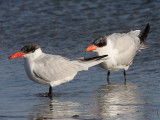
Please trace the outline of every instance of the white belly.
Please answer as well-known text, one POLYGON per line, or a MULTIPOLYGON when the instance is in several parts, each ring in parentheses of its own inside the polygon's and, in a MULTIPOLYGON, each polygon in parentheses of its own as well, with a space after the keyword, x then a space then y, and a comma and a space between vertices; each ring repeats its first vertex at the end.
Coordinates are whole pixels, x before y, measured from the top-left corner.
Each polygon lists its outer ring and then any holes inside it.
POLYGON ((107 60, 99 65, 104 69, 111 71, 117 71, 121 69, 123 69, 127 70, 129 68, 129 64, 128 66, 124 65, 118 65, 115 61, 111 60, 107 59, 109 60, 107 60))
POLYGON ((59 85, 70 81, 74 79, 72 78, 74 78, 76 74, 71 76, 70 76, 63 79, 58 80, 54 81, 52 81, 50 85, 53 87, 58 86, 59 85))

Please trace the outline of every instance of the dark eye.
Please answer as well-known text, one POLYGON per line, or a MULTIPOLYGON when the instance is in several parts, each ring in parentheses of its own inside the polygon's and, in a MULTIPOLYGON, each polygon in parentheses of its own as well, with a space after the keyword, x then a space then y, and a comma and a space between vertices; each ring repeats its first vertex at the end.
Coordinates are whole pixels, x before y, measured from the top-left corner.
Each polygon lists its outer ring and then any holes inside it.
POLYGON ((34 49, 31 51, 34 52, 36 50, 34 49))

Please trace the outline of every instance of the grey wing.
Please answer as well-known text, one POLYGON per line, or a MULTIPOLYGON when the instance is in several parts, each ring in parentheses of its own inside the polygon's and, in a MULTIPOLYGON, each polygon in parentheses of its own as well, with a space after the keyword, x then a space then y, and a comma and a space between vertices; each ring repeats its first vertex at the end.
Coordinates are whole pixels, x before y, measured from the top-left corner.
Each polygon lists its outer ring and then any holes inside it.
POLYGON ((40 79, 42 79, 49 82, 60 80, 61 80, 68 77, 76 75, 79 69, 78 68, 78 64, 77 66, 76 62, 72 61, 69 60, 60 56, 54 55, 48 55, 50 54, 46 55, 40 59, 36 61, 35 60, 36 64, 34 66, 34 71, 33 69, 35 76, 36 76, 40 79))

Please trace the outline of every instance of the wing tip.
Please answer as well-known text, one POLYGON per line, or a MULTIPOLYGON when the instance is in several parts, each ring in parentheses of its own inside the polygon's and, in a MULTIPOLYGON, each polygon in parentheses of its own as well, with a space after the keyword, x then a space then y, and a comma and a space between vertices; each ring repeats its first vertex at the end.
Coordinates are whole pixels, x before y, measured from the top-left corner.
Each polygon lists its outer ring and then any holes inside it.
POLYGON ((140 40, 140 43, 144 43, 144 42, 146 39, 149 33, 150 29, 150 24, 148 23, 142 33, 140 37, 139 36, 140 40))
POLYGON ((90 61, 94 60, 96 60, 94 61, 99 60, 108 56, 109 55, 101 55, 103 56, 98 56, 90 58, 86 58, 80 61, 90 61))

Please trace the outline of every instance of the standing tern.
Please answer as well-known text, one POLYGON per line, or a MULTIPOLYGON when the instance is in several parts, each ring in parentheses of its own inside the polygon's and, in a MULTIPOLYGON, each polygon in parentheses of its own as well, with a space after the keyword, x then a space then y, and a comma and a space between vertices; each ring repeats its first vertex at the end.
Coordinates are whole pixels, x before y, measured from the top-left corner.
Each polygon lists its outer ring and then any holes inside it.
POLYGON ((88 51, 93 51, 97 53, 99 55, 103 55, 107 54, 108 55, 108 59, 105 60, 105 62, 101 63, 100 66, 105 69, 108 70, 107 77, 107 81, 109 85, 110 83, 109 81, 110 71, 117 71, 121 69, 124 69, 124 81, 126 85, 126 71, 132 63, 135 56, 140 50, 146 48, 146 47, 144 44, 145 41, 149 33, 150 27, 149 23, 148 23, 143 31, 139 37, 139 35, 141 31, 139 30, 137 30, 131 31, 127 33, 115 33, 108 36, 101 36, 94 41, 92 45, 91 45, 85 50, 88 51))
POLYGON ((12 59, 20 57, 24 57, 24 64, 25 70, 29 78, 33 81, 40 84, 48 85, 50 86, 49 89, 48 97, 52 97, 52 87, 71 81, 78 72, 84 70, 88 70, 88 68, 98 64, 104 61, 105 58, 106 60, 107 55, 104 55, 92 58, 75 60, 71 60, 63 57, 59 55, 54 55, 43 53, 39 45, 34 43, 32 43, 30 44, 25 46, 19 51, 11 55, 8 59, 12 59))

